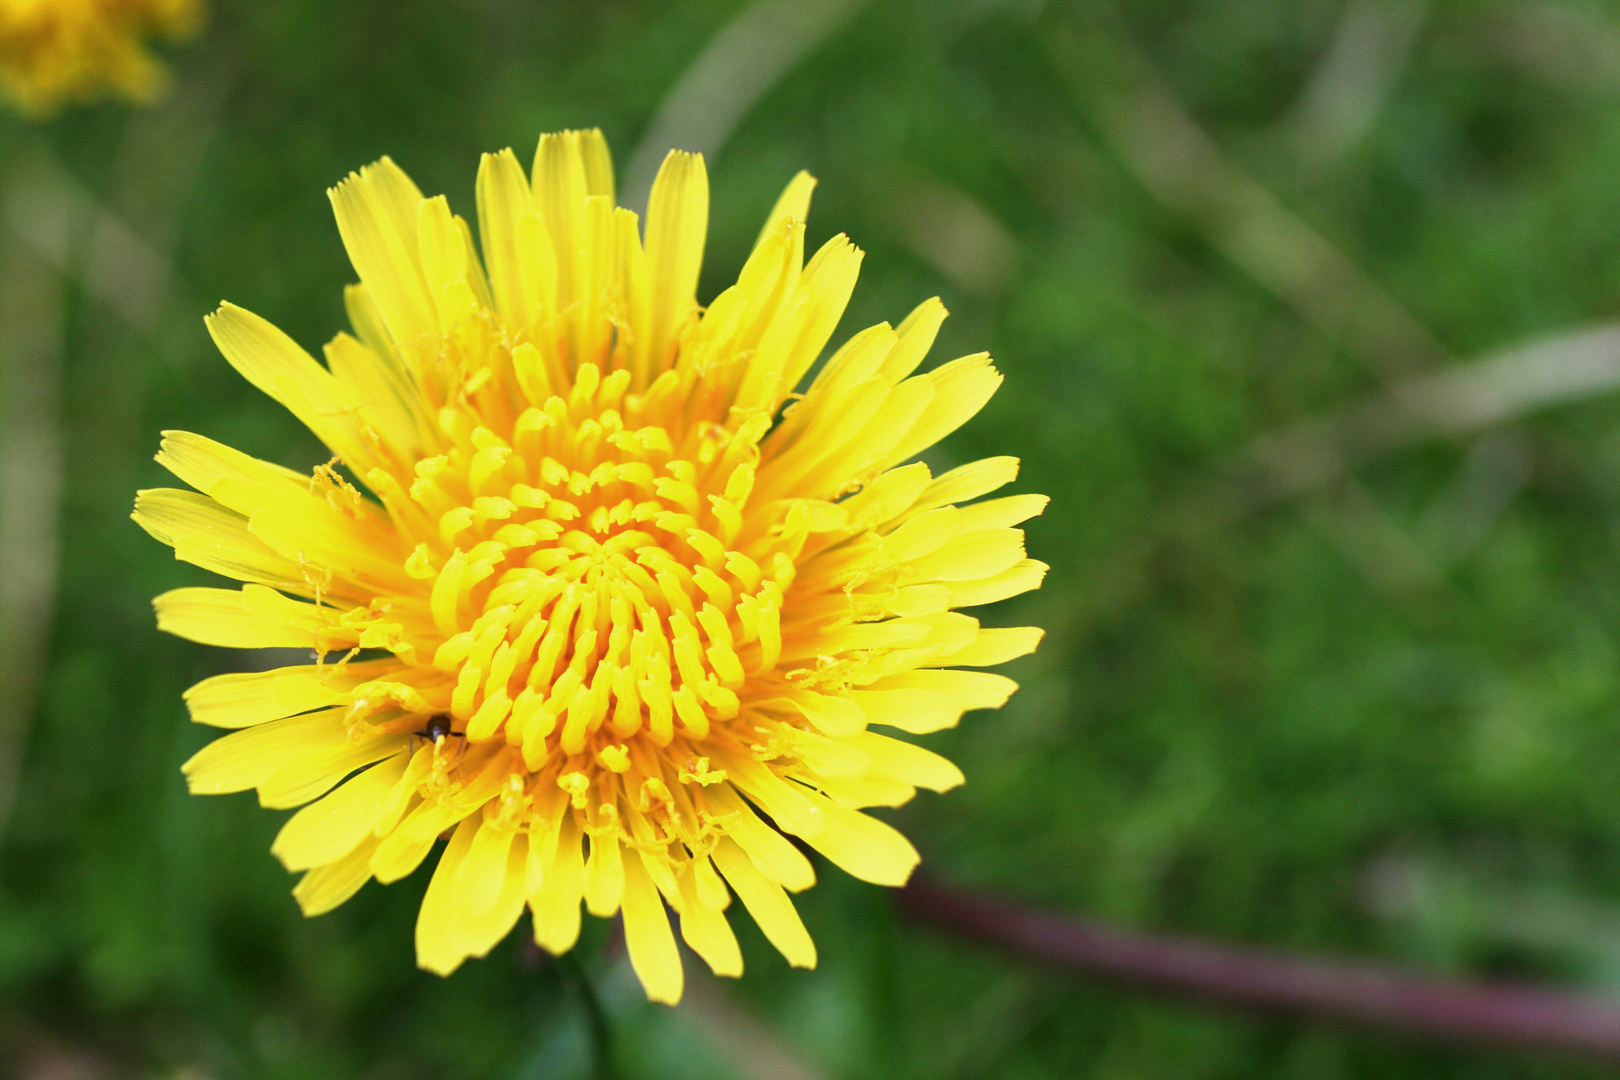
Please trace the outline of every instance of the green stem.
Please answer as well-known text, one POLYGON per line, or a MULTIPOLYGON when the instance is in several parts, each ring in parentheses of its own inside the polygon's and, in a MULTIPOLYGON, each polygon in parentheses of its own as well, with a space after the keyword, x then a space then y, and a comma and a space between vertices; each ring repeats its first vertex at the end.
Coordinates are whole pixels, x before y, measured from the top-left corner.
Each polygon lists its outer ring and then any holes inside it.
POLYGON ((570 977, 580 995, 590 1033, 594 1063, 593 1073, 595 1080, 613 1080, 612 1055, 612 1034, 608 1017, 588 975, 575 953, 571 951, 556 958, 560 966, 570 977))

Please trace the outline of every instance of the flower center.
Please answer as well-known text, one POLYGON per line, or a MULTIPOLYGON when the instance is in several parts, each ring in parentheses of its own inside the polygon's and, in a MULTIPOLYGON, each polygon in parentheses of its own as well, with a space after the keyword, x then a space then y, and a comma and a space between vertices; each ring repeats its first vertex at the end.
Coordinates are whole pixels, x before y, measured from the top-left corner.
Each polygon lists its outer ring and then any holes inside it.
POLYGON ((617 774, 630 770, 637 751, 702 740, 739 713, 739 692, 750 675, 773 670, 781 653, 779 610, 794 573, 792 535, 745 517, 765 421, 745 421, 733 429, 707 422, 683 431, 673 407, 673 383, 656 384, 644 394, 627 394, 628 371, 602 378, 594 364, 583 364, 566 399, 557 395, 513 418, 505 435, 493 430, 472 389, 468 406, 446 406, 438 418, 451 447, 416 464, 410 499, 423 510, 422 538, 405 566, 412 576, 431 582, 430 614, 442 638, 432 666, 455 677, 449 712, 471 744, 504 738, 533 773, 564 757, 573 769, 588 761, 617 774))

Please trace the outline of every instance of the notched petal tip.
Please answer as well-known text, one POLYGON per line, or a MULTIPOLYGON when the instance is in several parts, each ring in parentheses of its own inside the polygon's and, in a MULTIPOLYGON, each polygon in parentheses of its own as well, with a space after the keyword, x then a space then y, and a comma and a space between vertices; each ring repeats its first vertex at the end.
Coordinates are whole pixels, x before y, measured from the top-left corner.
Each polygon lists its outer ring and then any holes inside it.
POLYGON ((791 222, 804 223, 807 219, 812 193, 818 181, 806 170, 800 170, 787 185, 767 216, 754 245, 756 249, 779 229, 791 222))

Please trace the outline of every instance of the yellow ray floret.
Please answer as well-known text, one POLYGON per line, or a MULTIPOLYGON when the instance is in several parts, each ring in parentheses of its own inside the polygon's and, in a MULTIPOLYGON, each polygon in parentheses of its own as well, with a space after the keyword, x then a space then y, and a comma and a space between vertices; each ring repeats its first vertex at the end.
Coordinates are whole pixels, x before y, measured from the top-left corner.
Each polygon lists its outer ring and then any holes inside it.
POLYGON ((646 226, 613 202, 612 163, 597 131, 545 135, 528 175, 510 151, 485 156, 478 176, 479 236, 385 158, 331 190, 340 232, 361 280, 346 296, 353 330, 328 344, 324 366, 265 320, 226 304, 207 323, 226 359, 318 434, 364 491, 329 463, 303 477, 192 434, 167 433, 158 459, 196 491, 142 491, 134 518, 184 559, 245 582, 240 591, 186 587, 157 598, 160 627, 208 645, 312 648, 320 663, 207 679, 186 695, 195 721, 231 729, 184 766, 193 792, 257 790, 265 806, 298 807, 271 849, 290 870, 306 872, 294 894, 308 915, 338 906, 372 877, 387 883, 413 871, 447 835, 417 925, 418 962, 440 974, 490 950, 528 907, 537 943, 556 953, 575 944, 583 906, 600 918, 621 914, 630 958, 650 998, 674 1003, 683 985, 673 929, 719 974, 740 975, 743 961, 725 913, 734 895, 792 965, 813 966, 817 954, 787 894, 813 885, 813 868, 787 833, 862 880, 900 886, 919 858, 903 835, 862 811, 963 782, 952 762, 876 727, 917 735, 953 726, 967 709, 1000 707, 1016 685, 981 670, 1035 649, 1038 629, 987 629, 959 610, 1037 588, 1047 567, 1026 557, 1019 524, 1044 509, 1042 495, 977 500, 1016 478, 1014 458, 987 458, 937 476, 911 458, 977 413, 1002 379, 983 354, 917 373, 946 312, 931 299, 902 322, 861 331, 831 355, 802 396, 789 397, 826 346, 853 288, 861 253, 840 235, 804 261, 804 221, 813 182, 803 174, 789 185, 736 282, 702 310, 695 298, 708 212, 703 158, 672 153, 653 187, 646 226))
POLYGON ((194 31, 203 16, 200 0, 0 0, 0 91, 26 112, 45 115, 66 102, 89 100, 111 92, 139 101, 150 99, 162 86, 166 73, 145 45, 151 37, 178 38, 194 31))

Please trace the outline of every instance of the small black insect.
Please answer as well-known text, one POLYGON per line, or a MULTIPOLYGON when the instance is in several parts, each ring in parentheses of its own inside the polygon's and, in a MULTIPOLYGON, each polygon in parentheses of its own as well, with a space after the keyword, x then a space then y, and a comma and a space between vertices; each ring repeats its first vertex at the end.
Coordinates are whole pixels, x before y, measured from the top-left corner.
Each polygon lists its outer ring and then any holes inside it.
POLYGON ((412 737, 422 737, 437 746, 447 737, 455 737, 465 740, 465 734, 452 730, 452 719, 449 714, 441 713, 430 717, 421 729, 412 733, 412 737))

